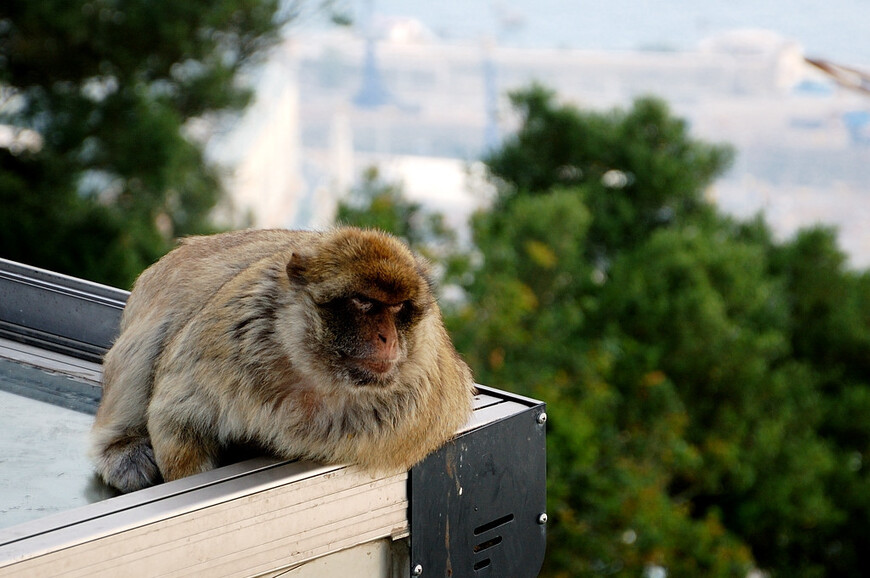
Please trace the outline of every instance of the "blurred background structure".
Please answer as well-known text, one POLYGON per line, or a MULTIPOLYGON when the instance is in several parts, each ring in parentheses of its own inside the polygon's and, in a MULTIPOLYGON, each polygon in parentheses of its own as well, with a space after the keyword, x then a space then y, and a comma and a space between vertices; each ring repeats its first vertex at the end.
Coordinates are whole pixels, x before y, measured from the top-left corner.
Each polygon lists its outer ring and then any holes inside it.
MULTIPOLYGON (((482 200, 474 163, 517 127, 505 95, 534 81, 555 89, 561 100, 596 110, 627 106, 638 96, 655 95, 667 100, 677 114, 690 122, 694 134, 710 141, 731 143, 738 150, 735 164, 708 192, 724 210, 745 218, 762 210, 777 232, 787 238, 801 226, 818 222, 839 226, 842 243, 856 266, 870 264, 870 183, 870 80, 856 76, 862 65, 870 70, 870 40, 854 35, 851 46, 816 41, 817 52, 809 52, 801 39, 765 29, 723 30, 728 22, 715 25, 715 14, 694 16, 709 23, 705 28, 670 37, 656 26, 673 24, 666 14, 648 14, 648 24, 634 22, 622 32, 621 50, 557 48, 558 39, 525 34, 523 42, 500 43, 498 38, 520 33, 537 8, 478 6, 479 26, 471 29, 465 12, 447 40, 432 30, 446 29, 442 10, 429 22, 402 15, 409 11, 431 16, 425 9, 381 2, 357 4, 357 27, 293 29, 257 80, 257 100, 240 127, 211 148, 220 160, 239 163, 230 190, 238 209, 260 226, 322 226, 330 221, 337 202, 368 165, 378 165, 384 178, 403 182, 408 195, 463 220, 482 200)), ((578 6, 561 15, 564 21, 583 21, 588 8, 578 6)), ((587 46, 596 41, 583 41, 589 30, 577 24, 575 44, 587 46)), ((814 40, 826 33, 842 42, 836 32, 815 26, 814 40)), ((620 15, 615 6, 611 28, 618 28, 620 15)), ((848 13, 841 13, 837 25, 851 23, 848 13)), ((550 24, 558 29, 558 13, 552 10, 550 24)), ((829 10, 845 12, 840 2, 829 10)), ((802 15, 811 26, 813 15, 802 15)))

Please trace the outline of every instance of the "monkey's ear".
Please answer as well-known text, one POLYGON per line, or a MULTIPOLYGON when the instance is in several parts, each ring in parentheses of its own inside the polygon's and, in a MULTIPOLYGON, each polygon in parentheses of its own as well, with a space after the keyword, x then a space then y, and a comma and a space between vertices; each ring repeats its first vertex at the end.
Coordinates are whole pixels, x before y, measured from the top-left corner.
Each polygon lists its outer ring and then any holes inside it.
POLYGON ((288 262, 286 268, 287 275, 291 282, 303 286, 308 284, 308 273, 310 257, 297 253, 293 253, 288 262))
POLYGON ((416 264, 416 269, 419 276, 424 280, 427 285, 429 290, 434 294, 436 291, 436 283, 432 271, 432 267, 430 263, 422 257, 418 255, 415 256, 416 264))

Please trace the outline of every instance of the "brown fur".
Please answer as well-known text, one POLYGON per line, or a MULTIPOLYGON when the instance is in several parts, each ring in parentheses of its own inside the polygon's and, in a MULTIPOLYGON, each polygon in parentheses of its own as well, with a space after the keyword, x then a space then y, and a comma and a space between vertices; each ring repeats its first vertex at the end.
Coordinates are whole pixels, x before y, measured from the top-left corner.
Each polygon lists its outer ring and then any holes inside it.
POLYGON ((121 335, 105 357, 103 397, 92 432, 92 450, 100 477, 124 492, 208 470, 219 464, 221 450, 235 444, 255 444, 284 457, 357 464, 373 472, 406 469, 445 442, 471 415, 472 375, 451 344, 433 296, 426 264, 390 235, 351 228, 340 228, 323 233, 276 230, 238 232, 189 239, 139 276, 121 321, 121 335))

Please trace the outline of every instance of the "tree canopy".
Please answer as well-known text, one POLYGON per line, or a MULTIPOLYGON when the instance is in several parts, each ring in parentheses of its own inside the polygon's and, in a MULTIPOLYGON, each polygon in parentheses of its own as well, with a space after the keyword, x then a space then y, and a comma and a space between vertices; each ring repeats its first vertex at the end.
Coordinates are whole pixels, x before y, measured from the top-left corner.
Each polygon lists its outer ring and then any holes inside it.
POLYGON ((536 86, 511 96, 522 120, 519 130, 485 160, 499 192, 491 208, 475 215, 463 282, 464 301, 447 316, 456 345, 472 366, 479 382, 544 399, 548 404, 548 460, 549 540, 545 576, 639 576, 661 567, 670 576, 744 576, 755 567, 775 576, 860 576, 870 554, 870 487, 866 464, 870 435, 870 274, 849 269, 831 228, 807 228, 789 241, 777 241, 761 217, 742 222, 723 214, 705 198, 706 191, 731 163, 732 149, 692 139, 686 124, 657 99, 641 98, 629 109, 590 113, 558 102, 552 92, 536 86))
POLYGON ((222 195, 218 169, 205 161, 201 144, 192 136, 193 122, 242 108, 251 94, 239 80, 239 73, 275 42, 286 14, 279 12, 279 0, 191 0, 182 2, 163 0, 9 0, 0 5, 0 125, 9 137, 0 150, 0 256, 115 285, 128 286, 139 272, 168 249, 175 236, 212 231, 208 215, 222 195))

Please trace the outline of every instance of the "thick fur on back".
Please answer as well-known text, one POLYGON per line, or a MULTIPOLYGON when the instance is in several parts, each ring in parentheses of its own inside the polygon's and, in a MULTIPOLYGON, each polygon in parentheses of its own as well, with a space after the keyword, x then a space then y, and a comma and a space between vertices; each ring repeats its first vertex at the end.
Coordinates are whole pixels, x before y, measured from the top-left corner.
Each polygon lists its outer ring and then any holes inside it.
POLYGON ((445 442, 469 418, 474 387, 471 374, 450 343, 433 296, 425 264, 390 235, 350 228, 340 228, 322 233, 278 230, 246 231, 189 239, 140 276, 131 294, 122 320, 120 336, 104 360, 104 393, 92 433, 92 449, 97 471, 107 483, 126 491, 214 467, 221 448, 235 444, 255 443, 281 456, 356 464, 373 471, 405 470, 445 442), (359 385, 341 372, 341 364, 323 344, 328 330, 318 315, 316 306, 347 289, 375 282, 382 291, 401 291, 410 296, 419 315, 412 329, 401 336, 403 357, 394 377, 379 384, 359 385))

